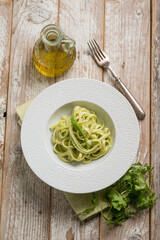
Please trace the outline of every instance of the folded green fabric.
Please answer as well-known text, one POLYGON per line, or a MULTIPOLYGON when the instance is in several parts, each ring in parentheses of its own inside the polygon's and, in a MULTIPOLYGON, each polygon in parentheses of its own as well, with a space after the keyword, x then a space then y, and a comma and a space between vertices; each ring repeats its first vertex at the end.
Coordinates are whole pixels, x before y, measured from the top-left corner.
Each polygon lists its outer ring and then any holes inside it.
MULTIPOLYGON (((92 207, 92 202, 91 204, 92 197, 92 193, 85 194, 81 194, 65 193, 65 195, 70 204, 75 212, 75 214, 79 214, 78 213, 83 211, 84 209, 92 207)), ((79 219, 82 221, 97 214, 98 213, 102 210, 106 209, 108 207, 108 203, 104 201, 103 200, 104 190, 102 190, 98 192, 98 199, 99 199, 97 207, 94 210, 87 214, 84 214, 78 215, 79 219)), ((19 118, 19 119, 18 123, 21 125, 23 121, 24 116, 29 106, 33 100, 34 99, 32 99, 27 102, 16 108, 16 112, 19 118)))

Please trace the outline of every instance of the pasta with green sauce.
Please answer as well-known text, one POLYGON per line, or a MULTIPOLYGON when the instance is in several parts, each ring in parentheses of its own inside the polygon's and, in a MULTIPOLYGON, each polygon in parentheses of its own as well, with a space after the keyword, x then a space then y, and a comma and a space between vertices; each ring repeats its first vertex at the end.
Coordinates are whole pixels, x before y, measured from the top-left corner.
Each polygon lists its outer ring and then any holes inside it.
POLYGON ((64 116, 60 119, 58 123, 51 127, 50 126, 50 130, 53 130, 52 139, 52 143, 54 147, 54 151, 62 161, 67 162, 77 161, 76 162, 88 163, 93 160, 97 159, 103 156, 108 152, 111 147, 111 139, 110 135, 111 135, 109 128, 104 128, 104 122, 100 123, 95 113, 83 107, 77 106, 73 108, 72 116, 64 116))

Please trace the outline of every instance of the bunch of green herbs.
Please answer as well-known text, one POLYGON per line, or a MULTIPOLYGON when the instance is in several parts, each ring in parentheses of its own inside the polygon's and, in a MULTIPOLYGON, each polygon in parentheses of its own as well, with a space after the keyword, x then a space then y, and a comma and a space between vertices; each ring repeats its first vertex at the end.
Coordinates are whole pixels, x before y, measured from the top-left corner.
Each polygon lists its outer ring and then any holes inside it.
MULTIPOLYGON (((152 182, 152 178, 151 173, 153 169, 147 163, 143 165, 139 162, 132 165, 123 177, 114 184, 107 188, 103 198, 103 200, 107 202, 109 206, 105 211, 101 211, 102 218, 109 224, 110 228, 112 224, 121 225, 125 221, 131 216, 137 214, 141 210, 143 210, 151 207, 156 203, 155 193, 152 193, 151 188, 152 182), (150 179, 150 184, 148 183, 150 179)), ((98 204, 98 200, 97 193, 93 193, 92 203, 92 207, 86 209, 79 214, 84 214, 89 212, 95 209, 98 204)))

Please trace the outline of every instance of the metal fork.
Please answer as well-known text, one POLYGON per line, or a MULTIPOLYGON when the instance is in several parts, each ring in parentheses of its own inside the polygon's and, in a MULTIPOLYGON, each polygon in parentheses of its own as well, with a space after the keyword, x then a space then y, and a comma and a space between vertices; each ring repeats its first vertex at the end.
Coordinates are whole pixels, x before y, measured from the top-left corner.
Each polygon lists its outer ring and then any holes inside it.
POLYGON ((140 120, 142 120, 144 119, 146 114, 142 108, 126 87, 121 80, 116 74, 110 66, 110 63, 109 58, 106 54, 100 47, 98 43, 93 39, 88 42, 88 45, 92 55, 96 63, 101 67, 106 67, 110 72, 115 80, 115 84, 118 89, 128 100, 132 106, 137 116, 140 120))

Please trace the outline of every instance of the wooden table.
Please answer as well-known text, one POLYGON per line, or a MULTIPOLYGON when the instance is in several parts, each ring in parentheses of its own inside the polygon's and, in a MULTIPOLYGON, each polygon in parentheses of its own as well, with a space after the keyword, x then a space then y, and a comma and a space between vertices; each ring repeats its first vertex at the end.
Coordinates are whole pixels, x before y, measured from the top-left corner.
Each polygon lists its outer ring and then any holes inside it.
POLYGON ((160 132, 160 16, 160 0, 42 0, 17 0, 13 2, 9 0, 0 0, 0 7, 0 181, 1 193, 0 197, 1 207, 1 240, 73 240, 149 240, 160 240, 160 132), (64 193, 50 187, 37 178, 27 165, 22 152, 20 141, 20 127, 17 123, 17 118, 15 112, 16 107, 35 96, 51 84, 64 79, 76 77, 86 77, 98 79, 113 85, 113 81, 108 73, 96 65, 88 52, 87 41, 94 36, 110 57, 114 69, 146 111, 146 119, 139 122, 141 133, 140 143, 137 160, 150 163, 154 168, 154 175, 153 188, 158 198, 156 205, 150 211, 146 211, 130 219, 120 227, 116 227, 109 231, 106 224, 100 216, 95 217, 91 220, 81 223, 78 219, 64 196, 64 193), (76 40, 77 58, 72 68, 64 75, 55 79, 50 79, 43 76, 35 69, 32 59, 32 49, 42 27, 50 23, 56 23, 62 27, 65 33, 76 40))

